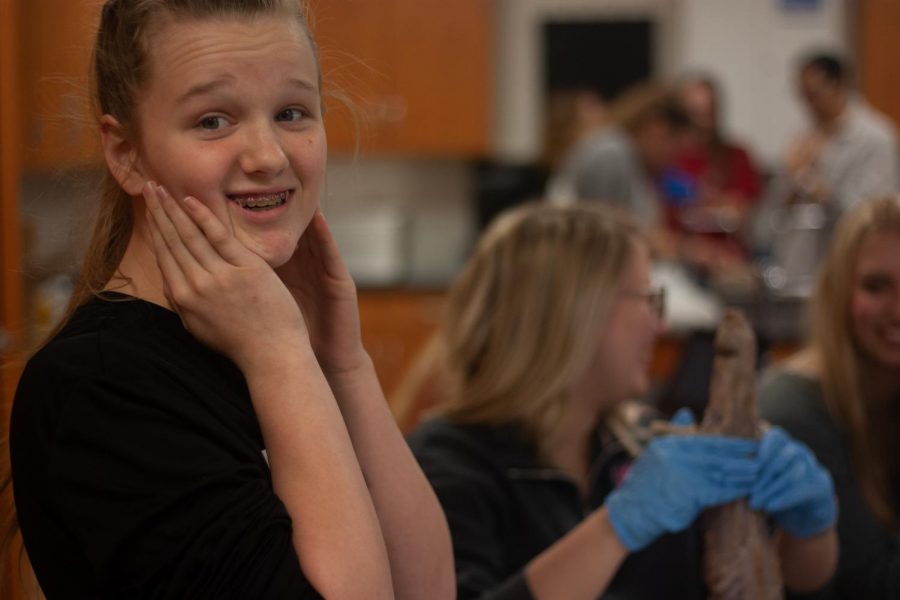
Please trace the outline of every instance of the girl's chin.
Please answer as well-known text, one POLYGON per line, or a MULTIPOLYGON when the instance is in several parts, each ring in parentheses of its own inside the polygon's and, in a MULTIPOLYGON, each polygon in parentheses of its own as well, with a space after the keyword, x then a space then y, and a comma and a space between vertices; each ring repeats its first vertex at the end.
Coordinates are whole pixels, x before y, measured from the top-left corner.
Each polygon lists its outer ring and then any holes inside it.
POLYGON ((239 231, 237 237, 249 250, 261 258, 273 268, 277 268, 287 263, 292 257, 297 247, 299 236, 286 231, 270 232, 266 235, 254 235, 239 231))
POLYGON ((288 263, 292 257, 296 248, 296 244, 293 245, 285 243, 274 246, 259 246, 253 251, 271 267, 276 269, 288 263))
POLYGON ((271 254, 267 257, 263 257, 269 265, 274 269, 281 267, 288 263, 291 259, 294 253, 293 248, 288 250, 284 250, 271 254))

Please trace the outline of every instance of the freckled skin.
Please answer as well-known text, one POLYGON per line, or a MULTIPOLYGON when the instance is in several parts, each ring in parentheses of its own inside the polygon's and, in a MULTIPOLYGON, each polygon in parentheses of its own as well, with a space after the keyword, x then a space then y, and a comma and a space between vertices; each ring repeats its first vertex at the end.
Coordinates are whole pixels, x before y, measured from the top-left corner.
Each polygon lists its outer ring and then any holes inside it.
POLYGON ((221 220, 231 226, 236 237, 275 268, 291 258, 298 241, 317 210, 324 179, 327 148, 318 82, 318 66, 307 36, 294 22, 272 17, 259 17, 248 21, 190 20, 168 23, 153 35, 149 82, 137 108, 141 131, 140 168, 145 178, 162 184, 176 199, 192 195, 208 206, 221 220), (232 194, 292 190, 292 196, 278 218, 267 218, 264 212, 250 214, 228 198, 232 194), (187 91, 207 85, 208 91, 186 98, 187 91))

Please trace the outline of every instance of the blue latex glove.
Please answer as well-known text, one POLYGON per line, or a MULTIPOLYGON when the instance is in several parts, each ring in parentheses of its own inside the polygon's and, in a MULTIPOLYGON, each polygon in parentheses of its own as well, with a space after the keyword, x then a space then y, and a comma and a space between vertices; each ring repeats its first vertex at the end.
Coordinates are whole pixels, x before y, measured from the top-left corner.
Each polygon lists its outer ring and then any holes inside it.
MULTIPOLYGON (((653 440, 632 467, 622 486, 609 495, 605 504, 612 527, 623 544, 632 552, 644 548, 662 534, 678 532, 689 526, 703 509, 729 502, 749 494, 757 477, 760 464, 756 457, 758 442, 753 440, 707 435, 669 436, 653 440)), ((672 421, 672 425, 690 425, 691 420, 682 412, 672 421)))
POLYGON ((832 479, 828 471, 817 462, 812 452, 803 444, 793 439, 779 427, 773 427, 764 434, 759 449, 760 475, 752 491, 749 504, 752 508, 770 513, 778 526, 788 533, 801 538, 811 537, 824 531, 833 525, 837 517, 837 508, 832 479))
POLYGON ((688 427, 693 426, 696 424, 692 413, 690 409, 683 407, 678 410, 673 416, 670 422, 671 425, 681 427, 688 427))

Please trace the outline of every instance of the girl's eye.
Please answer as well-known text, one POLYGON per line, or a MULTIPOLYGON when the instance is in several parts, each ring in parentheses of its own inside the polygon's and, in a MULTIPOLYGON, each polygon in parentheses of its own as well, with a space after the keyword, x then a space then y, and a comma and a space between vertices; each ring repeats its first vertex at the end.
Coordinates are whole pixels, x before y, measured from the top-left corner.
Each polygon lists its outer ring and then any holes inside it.
POLYGON ((890 290, 892 286, 890 280, 886 278, 877 276, 872 276, 868 277, 864 277, 861 282, 861 287, 866 291, 870 293, 882 293, 890 290))
POLYGON ((198 125, 201 129, 208 130, 217 130, 222 128, 226 125, 226 121, 224 117, 218 116, 208 116, 201 119, 198 125))
POLYGON ((276 115, 276 121, 298 121, 302 119, 304 115, 303 110, 296 108, 288 108, 290 109, 285 109, 276 115))

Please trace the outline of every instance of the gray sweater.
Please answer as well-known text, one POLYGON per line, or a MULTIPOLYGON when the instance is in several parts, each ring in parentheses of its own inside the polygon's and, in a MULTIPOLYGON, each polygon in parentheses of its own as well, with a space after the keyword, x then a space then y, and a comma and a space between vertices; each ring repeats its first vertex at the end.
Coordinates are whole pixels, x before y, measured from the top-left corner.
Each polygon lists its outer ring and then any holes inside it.
POLYGON ((817 598, 888 599, 900 598, 900 539, 879 521, 869 507, 854 477, 848 441, 825 409, 821 387, 818 382, 791 371, 773 370, 764 375, 759 388, 761 417, 785 429, 790 435, 807 445, 832 475, 837 493, 839 510, 838 529, 840 544, 840 556, 837 573, 829 589, 816 596, 817 598))

